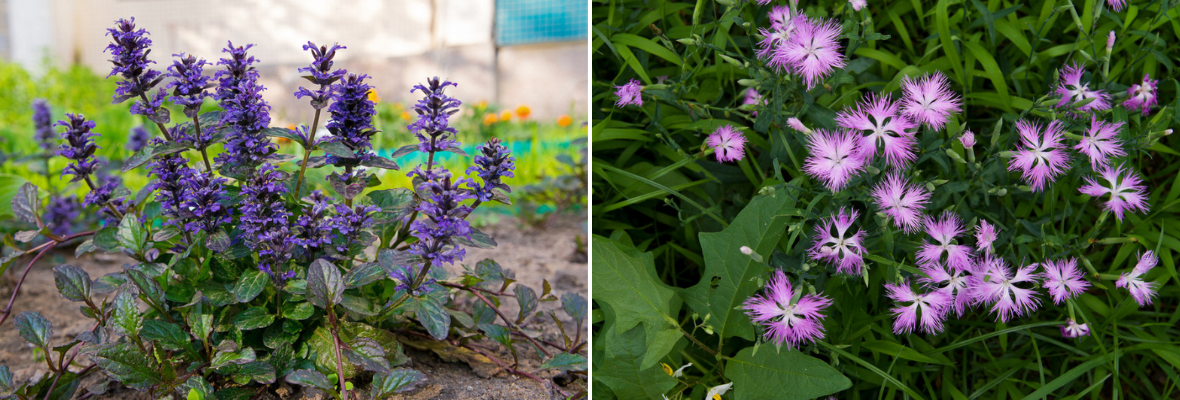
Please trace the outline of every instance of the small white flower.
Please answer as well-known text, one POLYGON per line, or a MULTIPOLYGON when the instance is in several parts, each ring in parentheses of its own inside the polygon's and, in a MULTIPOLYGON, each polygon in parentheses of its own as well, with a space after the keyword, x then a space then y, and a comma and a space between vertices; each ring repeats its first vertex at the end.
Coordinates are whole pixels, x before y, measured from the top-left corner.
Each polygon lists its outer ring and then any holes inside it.
POLYGON ((705 400, 720 400, 722 395, 729 391, 733 387, 733 382, 721 385, 710 388, 706 395, 705 400))

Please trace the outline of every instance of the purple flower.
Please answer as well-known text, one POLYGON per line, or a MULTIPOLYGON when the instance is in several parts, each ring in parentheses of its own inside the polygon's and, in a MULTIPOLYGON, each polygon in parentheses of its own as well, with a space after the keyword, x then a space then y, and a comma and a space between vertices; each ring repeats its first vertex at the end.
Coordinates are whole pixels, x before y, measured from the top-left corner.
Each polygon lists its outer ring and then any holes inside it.
POLYGON ((514 177, 515 159, 508 148, 502 144, 499 138, 493 137, 486 143, 478 147, 479 154, 474 157, 474 165, 468 168, 467 173, 476 172, 484 182, 482 186, 472 183, 472 189, 477 198, 481 201, 490 201, 495 195, 495 189, 500 189, 510 194, 511 188, 500 180, 504 177, 514 177))
POLYGON ((853 132, 841 129, 831 132, 818 128, 808 139, 809 157, 805 160, 804 171, 809 175, 822 181, 829 190, 834 193, 844 189, 849 181, 864 169, 864 163, 860 157, 859 138, 853 132))
POLYGON ((920 186, 911 184, 896 171, 887 175, 885 179, 874 186, 872 193, 874 201, 880 210, 892 218, 896 227, 902 229, 907 233, 914 233, 919 229, 922 221, 922 212, 929 201, 930 193, 920 186))
POLYGON ((1148 250, 1143 252, 1132 271, 1123 273, 1120 278, 1116 281, 1116 287, 1127 289, 1140 306, 1150 305, 1157 294, 1155 290, 1157 283, 1144 281, 1143 276, 1158 264, 1158 260, 1153 251, 1148 250))
MULTIPOLYGON (((745 92, 745 97, 743 101, 743 105, 765 105, 765 102, 762 97, 755 88, 748 88, 745 92)), ((752 111, 751 115, 757 117, 757 111, 752 111)))
POLYGON ((411 291, 411 285, 419 272, 415 265, 399 265, 390 274, 391 278, 396 281, 395 291, 410 291, 412 296, 421 296, 430 293, 434 287, 431 285, 437 282, 433 277, 428 277, 416 288, 411 291))
POLYGON ((268 127, 270 122, 269 112, 270 106, 262 97, 260 92, 266 89, 258 82, 258 73, 252 65, 257 60, 252 56, 247 55, 247 50, 254 45, 242 47, 233 47, 232 42, 222 51, 229 54, 229 58, 222 58, 218 63, 226 68, 217 72, 214 77, 219 83, 215 97, 223 109, 220 125, 230 129, 224 152, 216 158, 219 163, 251 168, 267 160, 277 148, 262 131, 268 127))
POLYGON ((790 117, 787 122, 790 127, 795 130, 808 135, 811 135, 813 132, 810 128, 806 127, 798 118, 790 117))
POLYGON ((81 210, 76 196, 51 196, 47 205, 43 220, 53 234, 59 236, 64 236, 72 233, 75 229, 75 221, 80 214, 81 210))
POLYGON ((305 51, 310 50, 314 60, 308 67, 298 69, 298 71, 308 73, 307 79, 313 83, 319 85, 319 89, 314 91, 301 87, 295 94, 296 98, 310 97, 313 108, 319 110, 326 106, 332 94, 331 85, 346 75, 347 71, 343 69, 332 70, 334 56, 337 50, 347 48, 336 44, 330 47, 326 46, 317 46, 310 41, 302 47, 305 51))
POLYGON ((127 148, 133 152, 138 152, 147 146, 151 138, 146 128, 142 125, 137 125, 130 130, 128 139, 127 148))
POLYGON ((108 77, 118 74, 124 79, 118 83, 114 98, 116 104, 135 97, 142 97, 142 100, 136 101, 131 107, 131 114, 141 115, 166 122, 166 114, 158 117, 156 114, 166 95, 164 89, 160 88, 154 96, 148 97, 149 92, 163 80, 164 76, 158 71, 148 68, 154 62, 146 59, 152 42, 148 37, 148 32, 143 29, 136 29, 134 16, 130 20, 120 19, 116 21, 116 27, 106 29, 114 41, 105 48, 104 52, 109 51, 113 57, 111 61, 114 66, 108 77))
POLYGON ((920 315, 920 326, 918 330, 930 334, 941 333, 948 308, 951 304, 951 298, 941 290, 923 294, 914 293, 908 281, 904 281, 898 285, 886 283, 885 287, 888 292, 887 296, 894 301, 897 306, 891 309, 895 317, 893 328, 894 334, 908 334, 914 331, 915 326, 918 325, 920 315))
MULTIPOLYGON (((115 191, 122 183, 121 177, 110 175, 100 175, 98 181, 98 186, 85 195, 83 202, 83 206, 90 206, 103 207, 115 199, 115 191)), ((121 198, 126 196, 118 196, 121 198)))
POLYGON ((297 246, 297 240, 286 226, 279 226, 262 233, 251 242, 251 246, 258 252, 259 258, 258 268, 269 275, 276 286, 282 288, 286 281, 296 276, 294 270, 284 270, 291 258, 294 250, 297 246))
POLYGON ((319 190, 311 192, 305 200, 310 202, 303 207, 303 214, 298 217, 296 224, 300 228, 296 238, 296 243, 304 249, 306 260, 314 260, 316 255, 323 250, 324 246, 331 242, 331 221, 327 215, 331 199, 319 190))
POLYGON ((1035 263, 1018 269, 1013 276, 1011 269, 1003 259, 989 258, 983 261, 973 286, 975 301, 983 303, 990 303, 992 307, 991 311, 997 314, 997 321, 1007 322, 1012 316, 1020 316, 1033 312, 1038 308, 1040 300, 1035 295, 1036 280, 1039 275, 1033 272, 1038 267, 1035 263), (1027 288, 1022 288, 1016 285, 1021 283, 1031 286, 1027 288))
POLYGON ((325 127, 334 135, 327 140, 342 144, 354 152, 355 157, 351 159, 345 159, 329 154, 326 159, 331 164, 339 166, 356 166, 372 157, 371 151, 372 145, 369 138, 378 131, 373 129, 372 119, 375 114, 374 103, 368 98, 368 92, 373 87, 363 82, 369 76, 350 74, 333 86, 332 104, 329 109, 331 118, 325 127))
MULTIPOLYGON (((209 82, 209 77, 203 75, 203 66, 210 64, 203 59, 198 59, 191 55, 182 53, 172 55, 178 58, 168 69, 168 77, 173 79, 167 86, 172 89, 172 99, 176 103, 184 106, 184 114, 190 118, 194 118, 198 115, 204 98, 210 96, 205 90, 212 86, 209 82)), ((201 143, 206 146, 212 137, 212 133, 208 133, 209 139, 195 138, 197 143, 201 143)))
POLYGON ((436 166, 433 170, 422 171, 418 166, 409 175, 416 175, 423 181, 417 192, 428 194, 428 198, 419 204, 418 209, 426 218, 412 222, 411 227, 419 241, 411 246, 410 252, 423 257, 435 265, 443 263, 452 264, 456 261, 462 261, 466 250, 458 248, 454 240, 455 236, 470 239, 471 229, 465 218, 473 208, 459 204, 474 197, 467 189, 463 188, 464 184, 471 186, 472 180, 464 178, 452 179, 451 173, 444 168, 436 166))
POLYGON ((635 79, 631 79, 629 82, 621 86, 617 86, 614 94, 619 99, 615 102, 617 107, 623 107, 627 105, 643 106, 643 101, 641 95, 642 86, 641 86, 639 81, 635 79))
POLYGON ((1139 177, 1128 168, 1123 176, 1124 169, 1121 165, 1116 168, 1109 166, 1104 166, 1099 172, 1103 179, 1109 183, 1109 187, 1100 185, 1091 177, 1084 177, 1087 184, 1079 188, 1079 192, 1095 197, 1100 197, 1109 193, 1110 198, 1104 205, 1104 210, 1114 212, 1119 221, 1121 222, 1126 211, 1147 213, 1149 206, 1147 202, 1146 189, 1139 177))
POLYGON ((937 244, 933 244, 927 241, 922 244, 916 258, 920 264, 941 263, 943 253, 947 254, 945 263, 957 271, 969 271, 972 267, 971 250, 969 246, 952 243, 956 236, 964 232, 962 221, 957 214, 946 211, 938 219, 927 217, 923 220, 928 234, 936 240, 937 244))
POLYGON ((1158 80, 1151 79, 1149 74, 1146 73, 1141 83, 1132 84, 1128 91, 1128 99, 1124 101, 1124 107, 1130 111, 1139 110, 1144 117, 1149 114, 1151 108, 1158 103, 1158 95, 1157 91, 1158 85, 1158 80))
POLYGON ((953 298, 953 309, 957 316, 962 316, 968 305, 975 300, 968 286, 971 277, 968 272, 945 268, 941 263, 919 264, 919 270, 924 273, 925 277, 919 277, 919 281, 929 288, 943 293, 949 298, 953 298))
POLYGON ((917 79, 903 78, 902 87, 905 94, 902 99, 902 114, 937 131, 942 129, 951 113, 960 112, 962 103, 960 96, 949 89, 949 81, 940 71, 917 79))
POLYGON ((788 65, 793 73, 802 76, 808 88, 813 88, 818 85, 823 78, 832 73, 835 68, 841 68, 846 66, 840 45, 837 40, 841 33, 841 27, 833 21, 821 19, 808 19, 801 23, 795 23, 796 30, 789 40, 783 45, 777 48, 773 57, 784 65, 788 65))
POLYGON ((960 137, 960 141, 964 148, 972 148, 976 144, 975 137, 974 133, 970 130, 966 130, 960 137))
POLYGON ((415 134, 419 141, 419 151, 426 153, 442 151, 460 145, 454 137, 458 130, 449 125, 449 117, 458 111, 458 107, 462 104, 459 100, 444 93, 446 87, 451 86, 457 87, 458 84, 435 77, 427 79, 427 85, 416 85, 411 91, 421 90, 425 97, 418 101, 413 108, 418 114, 417 120, 408 126, 409 130, 415 134))
POLYGON ((263 163, 243 184, 239 209, 241 213, 241 222, 238 226, 244 233, 248 243, 256 243, 261 241, 264 233, 281 228, 285 229, 288 224, 288 218, 292 215, 285 208, 281 197, 288 191, 284 183, 286 174, 269 163, 263 163))
POLYGON ((1083 293, 1091 284, 1082 279, 1083 273, 1078 269, 1076 258, 1069 258, 1069 259, 1057 261, 1048 260, 1040 264, 1044 270, 1043 276, 1044 280, 1043 285, 1052 297, 1055 305, 1059 305, 1065 300, 1076 297, 1083 293))
POLYGON ((865 238, 865 231, 858 229, 854 234, 848 230, 858 217, 857 211, 853 210, 847 214, 842 207, 837 213, 833 213, 829 218, 823 219, 815 226, 815 232, 814 243, 807 255, 813 259, 836 265, 838 272, 858 276, 862 274, 864 249, 862 244, 865 238))
POLYGON ((1122 11, 1126 4, 1126 0, 1106 0, 1107 4, 1112 10, 1117 12, 1122 11))
POLYGON ((860 156, 866 164, 870 162, 876 157, 878 146, 882 148, 888 164, 896 168, 904 167, 915 159, 917 143, 914 129, 918 126, 907 117, 899 113, 900 104, 893 102, 890 96, 870 94, 852 110, 838 112, 835 120, 839 126, 867 133, 860 140, 860 156))
POLYGON ((976 227, 975 236, 977 242, 976 249, 989 255, 993 255, 993 243, 997 238, 997 228, 985 220, 981 219, 976 227))
POLYGON ((180 212, 188 222, 184 226, 185 230, 192 233, 203 231, 209 234, 215 233, 222 224, 226 224, 232 222, 231 211, 225 205, 230 200, 224 189, 227 179, 200 172, 192 168, 188 168, 183 173, 181 180, 186 189, 180 212))
POLYGON ((370 228, 375 222, 371 215, 382 210, 378 207, 371 205, 356 205, 352 209, 342 204, 334 204, 336 214, 331 218, 328 224, 330 228, 336 232, 338 240, 334 250, 347 258, 351 250, 361 250, 371 242, 371 240, 363 241, 361 239, 365 229, 370 228), (361 245, 358 249, 357 243, 361 245))
POLYGON ((48 151, 57 146, 58 135, 54 130, 50 107, 46 100, 42 99, 35 99, 32 105, 33 111, 33 118, 35 133, 35 138, 42 149, 48 151))
POLYGON ((850 4, 854 11, 859 11, 867 5, 867 4, 866 0, 849 0, 849 4, 850 4))
POLYGON ((1070 318, 1066 325, 1061 325, 1060 327, 1063 337, 1068 338, 1077 338, 1090 335, 1090 330, 1086 323, 1078 324, 1074 319, 1070 318))
MULTIPOLYGON (((188 189, 185 184, 181 182, 181 177, 187 176, 192 168, 187 165, 188 160, 177 153, 157 155, 148 163, 148 176, 156 175, 156 180, 150 184, 156 193, 156 202, 160 203, 160 213, 171 218, 167 223, 180 228, 184 228, 184 221, 181 215, 181 205, 186 198, 185 193, 188 189)), ((156 145, 164 144, 164 139, 156 138, 151 141, 156 145)))
POLYGON ((86 179, 101 167, 102 163, 93 156, 99 147, 95 143, 94 138, 101 135, 92 131, 96 126, 95 121, 87 121, 83 115, 66 113, 67 120, 58 121, 55 125, 63 126, 67 129, 59 135, 65 142, 59 146, 58 154, 73 161, 63 171, 62 176, 69 174, 75 175, 71 182, 75 182, 86 179))
POLYGON ((1109 123, 1097 120, 1097 116, 1092 116, 1092 121, 1090 127, 1079 143, 1074 148, 1084 154, 1090 159, 1093 169, 1097 170, 1099 166, 1109 165, 1110 158, 1122 156, 1126 154, 1121 148, 1120 143, 1117 137, 1125 122, 1109 123))
POLYGON ((741 132, 730 125, 722 125, 715 129, 706 139, 706 144, 714 149, 717 161, 722 162, 735 162, 744 158, 744 146, 747 140, 741 132))
POLYGON ((822 311, 831 304, 831 300, 821 295, 813 294, 802 294, 802 287, 795 291, 782 270, 776 270, 766 287, 765 296, 753 295, 742 304, 753 323, 765 325, 766 330, 764 334, 765 339, 780 346, 785 343, 790 350, 823 338, 824 332, 822 311), (798 294, 798 301, 791 301, 798 294))
POLYGON ((757 57, 767 61, 768 65, 781 72, 786 67, 785 58, 775 57, 776 50, 786 44, 797 30, 797 25, 809 24, 807 16, 800 13, 793 13, 789 6, 774 6, 768 14, 771 24, 770 28, 760 28, 759 32, 763 39, 758 43, 757 57))
POLYGON ((1061 80, 1055 89, 1055 93, 1062 97, 1056 107, 1061 108, 1073 103, 1088 99, 1094 99, 1093 101, 1076 109, 1079 111, 1084 111, 1105 110, 1110 108, 1109 95, 1100 90, 1091 90, 1087 84, 1081 82, 1084 72, 1081 65, 1075 64, 1065 67, 1061 74, 1061 80))
POLYGON ((1017 147, 1009 164, 1009 171, 1021 171, 1023 179, 1031 188, 1035 192, 1041 191, 1059 175, 1063 173, 1068 169, 1070 156, 1065 152, 1062 141, 1064 137, 1062 123, 1058 120, 1052 121, 1045 128, 1034 122, 1029 122, 1022 119, 1017 121, 1016 126, 1021 138, 1021 146, 1017 147))

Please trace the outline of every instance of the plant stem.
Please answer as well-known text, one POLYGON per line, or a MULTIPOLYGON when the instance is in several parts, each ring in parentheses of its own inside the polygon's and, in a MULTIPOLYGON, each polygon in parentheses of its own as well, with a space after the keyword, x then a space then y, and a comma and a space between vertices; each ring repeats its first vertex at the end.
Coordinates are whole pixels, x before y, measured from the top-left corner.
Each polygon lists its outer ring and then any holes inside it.
POLYGON ((318 123, 320 116, 321 110, 317 109, 315 113, 308 140, 304 145, 304 155, 302 161, 300 170, 295 187, 294 196, 298 199, 300 195, 300 191, 311 152, 314 149, 315 137, 318 127, 318 123))
MULTIPOLYGON (((509 319, 491 302, 481 294, 475 291, 468 291, 477 297, 487 305, 514 331, 521 331, 519 327, 516 326, 514 322, 509 319)), ((526 335, 522 335, 544 354, 546 358, 552 356, 546 351, 532 338, 526 335)), ((515 353, 514 358, 515 360, 515 353)))
MULTIPOLYGON (((345 175, 349 176, 349 180, 355 178, 351 175, 352 171, 352 167, 350 166, 345 166, 345 175)), ((345 195, 345 203, 347 207, 351 208, 352 206, 352 198, 345 195)), ((340 195, 344 195, 343 193, 340 195)))
MULTIPOLYGON (((208 174, 212 176, 213 172, 212 167, 208 156, 206 148, 201 148, 199 149, 203 158, 204 164, 206 165, 208 174)), ((195 137, 199 143, 202 132, 202 129, 199 120, 199 113, 192 118, 195 128, 195 137)))
POLYGON ((339 338, 338 333, 338 322, 334 310, 334 306, 330 305, 327 309, 329 313, 330 331, 333 337, 335 354, 337 367, 337 374, 341 392, 341 399, 346 400, 349 398, 347 390, 343 367, 341 350, 340 349, 342 343, 339 338))
MULTIPOLYGON (((108 201, 105 205, 108 210, 115 216, 122 221, 123 214, 120 212, 108 201)), ((85 181, 90 189, 93 191, 97 190, 92 180, 89 175, 85 175, 85 181)))

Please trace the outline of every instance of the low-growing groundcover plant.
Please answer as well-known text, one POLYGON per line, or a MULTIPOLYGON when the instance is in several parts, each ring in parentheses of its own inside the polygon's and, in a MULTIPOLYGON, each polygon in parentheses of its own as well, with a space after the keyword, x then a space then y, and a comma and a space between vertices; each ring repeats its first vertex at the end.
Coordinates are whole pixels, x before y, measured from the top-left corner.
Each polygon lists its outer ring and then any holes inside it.
POLYGON ((1180 391, 1180 278, 1174 261, 1180 248, 1180 145, 1170 133, 1180 120, 1180 86, 1175 73, 1177 2, 1091 0, 886 2, 794 0, 602 1, 593 9, 594 97, 592 144, 593 396, 602 399, 979 398, 1174 398, 1180 391))
MULTIPOLYGON (((280 379, 339 399, 384 398, 413 388, 430 377, 407 367, 399 336, 434 339, 484 355, 512 374, 539 381, 534 371, 526 371, 517 357, 530 348, 544 359, 540 370, 585 372, 583 325, 587 310, 585 298, 575 293, 553 294, 547 281, 540 292, 515 282, 513 272, 488 258, 450 278, 443 266, 465 261, 465 248, 492 248, 496 243, 465 220, 479 205, 493 201, 510 203, 504 178, 513 176, 515 157, 495 137, 480 146, 467 171, 450 171, 434 163, 435 154, 448 151, 466 157, 448 120, 462 103, 444 92, 458 84, 435 77, 411 89, 424 97, 412 108, 418 115, 408 127, 418 140, 393 154, 426 153, 427 161, 411 170, 414 187, 363 192, 379 183, 368 169, 399 169, 396 162, 372 153, 374 106, 364 76, 333 68, 333 57, 346 47, 305 45, 315 61, 301 70, 310 84, 294 93, 317 110, 312 125, 273 129, 250 47, 228 44, 218 63, 179 53, 165 72, 152 68, 150 35, 131 19, 120 19, 109 31, 112 74, 121 78, 113 102, 133 101, 130 111, 155 123, 162 134, 149 140, 116 171, 107 171, 95 143, 101 128, 81 114, 67 113, 57 125, 61 131, 56 154, 71 161, 60 175, 90 189, 82 200, 87 212, 101 213, 108 219, 96 230, 61 229, 78 211, 65 212, 55 198, 44 205, 39 188, 27 182, 12 201, 13 214, 36 229, 16 233, 15 241, 30 242, 43 235, 47 242, 4 255, 3 269, 30 254, 21 279, 37 261, 60 244, 79 241, 75 255, 99 251, 125 254, 136 262, 121 272, 93 279, 84 269, 67 264, 53 268, 60 295, 79 304, 82 315, 95 321, 92 328, 74 338, 52 341, 53 323, 35 311, 14 315, 15 330, 37 350, 51 372, 33 383, 14 382, 10 370, 0 365, 0 398, 73 399, 84 376, 98 371, 111 381, 162 398, 213 399, 253 399, 280 379), (565 316, 548 312, 562 338, 555 343, 538 335, 539 302, 560 300, 565 316), (145 167, 154 181, 135 196, 120 184, 117 173, 145 167), (308 168, 329 168, 328 181, 336 196, 310 188, 304 177, 308 168), (287 138, 303 146, 302 157, 280 155, 271 137, 287 138), (506 348, 514 360, 496 359, 484 338, 506 348), (218 102, 223 111, 200 112, 206 96, 218 102), (520 311, 513 317, 500 310, 506 300, 517 303, 520 311), (183 119, 162 106, 167 100, 182 108, 183 119), (209 148, 223 142, 226 150, 216 155, 209 148), (470 312, 458 309, 461 302, 471 303, 470 312), (322 117, 328 132, 317 131, 322 117)), ((19 281, 0 319, 7 322, 19 289, 19 281)), ((108 381, 87 388, 102 393, 108 381)))

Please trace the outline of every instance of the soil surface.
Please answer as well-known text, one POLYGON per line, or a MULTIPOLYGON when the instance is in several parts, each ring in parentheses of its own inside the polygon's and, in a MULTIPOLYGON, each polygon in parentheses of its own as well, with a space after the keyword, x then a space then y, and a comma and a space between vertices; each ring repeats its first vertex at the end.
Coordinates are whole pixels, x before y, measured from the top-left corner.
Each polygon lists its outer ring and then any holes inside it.
MULTIPOLYGON (((410 362, 402 366, 423 372, 428 379, 412 391, 392 397, 398 399, 566 399, 585 387, 585 379, 575 379, 570 383, 567 375, 551 371, 536 371, 545 358, 527 343, 517 345, 520 369, 538 378, 540 382, 508 372, 484 355, 489 355, 510 366, 513 360, 512 354, 500 345, 485 339, 474 344, 483 354, 423 338, 415 332, 401 332, 410 362)), ((548 280, 556 297, 572 291, 588 298, 588 266, 583 255, 576 254, 577 240, 586 241, 585 214, 559 216, 544 229, 521 226, 513 217, 497 217, 481 228, 499 243, 495 250, 468 249, 465 262, 471 269, 480 259, 493 258, 504 268, 515 272, 517 281, 531 287, 540 295, 544 279, 548 280)), ((13 316, 25 311, 39 311, 52 322, 52 343, 61 344, 90 329, 95 322, 82 316, 77 304, 64 299, 57 292, 52 273, 53 266, 67 263, 83 268, 94 278, 121 271, 131 260, 122 256, 102 254, 88 254, 79 259, 73 258, 73 248, 57 251, 37 263, 27 275, 13 307, 13 316)), ((38 378, 48 372, 45 361, 35 358, 33 348, 19 337, 11 317, 0 329, 0 364, 10 367, 18 384, 38 378)), ((561 309, 560 301, 542 301, 539 307, 544 318, 538 317, 526 322, 523 327, 532 336, 553 343, 564 343, 561 334, 547 314, 554 309, 570 335, 574 334, 574 323, 561 309)), ((104 381, 92 373, 83 382, 74 398, 105 399, 150 399, 148 395, 111 384, 103 395, 89 395, 86 386, 104 381)), ((280 381, 260 391, 256 399, 328 399, 332 397, 290 386, 280 381)), ((0 303, 6 303, 29 258, 15 264, 0 279, 0 303)), ((503 297, 502 312, 511 319, 518 314, 518 306, 512 297, 503 297)), ((460 309, 470 312, 471 300, 467 294, 458 294, 460 309)), ((455 277, 464 270, 461 265, 448 267, 449 276, 455 277)), ((80 358, 77 364, 86 365, 91 363, 80 358)), ((555 350, 547 346, 545 350, 552 354, 555 350)))

